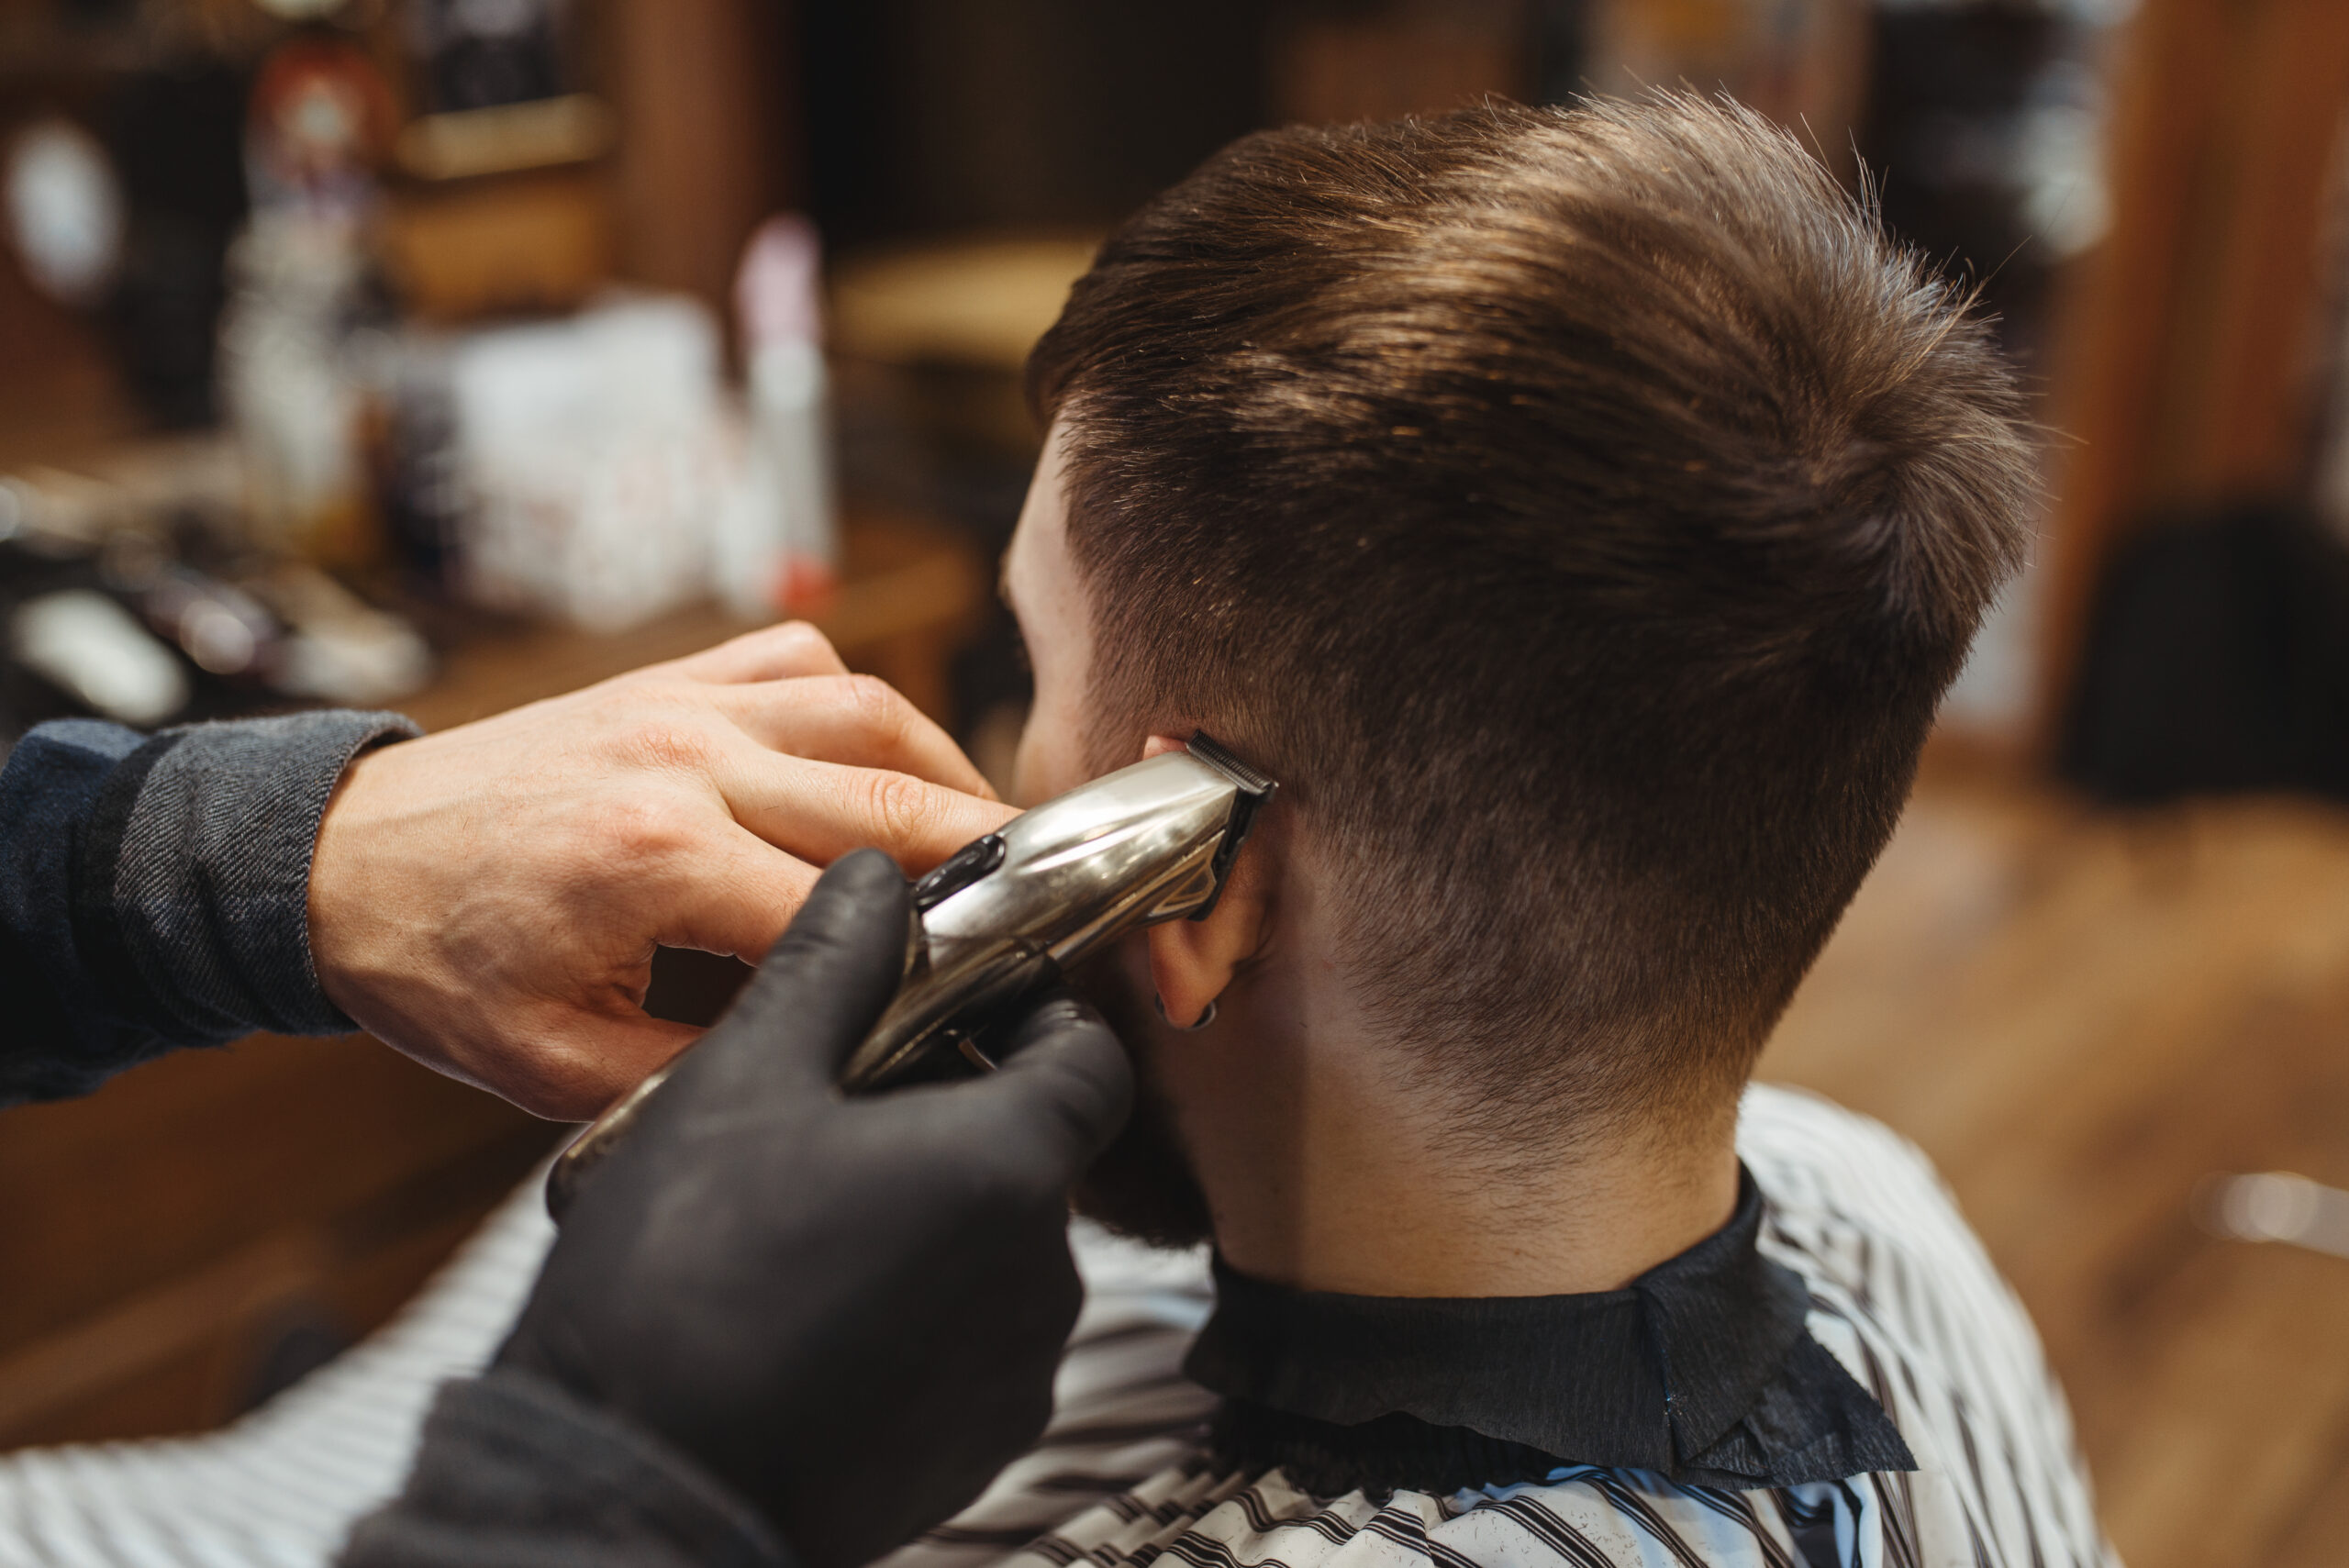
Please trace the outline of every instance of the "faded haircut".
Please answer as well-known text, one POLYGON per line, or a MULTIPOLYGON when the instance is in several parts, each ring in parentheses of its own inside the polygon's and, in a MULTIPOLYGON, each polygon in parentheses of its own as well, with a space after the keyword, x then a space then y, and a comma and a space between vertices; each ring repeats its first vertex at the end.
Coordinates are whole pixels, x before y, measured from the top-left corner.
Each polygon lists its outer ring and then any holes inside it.
POLYGON ((1273 775, 1345 914, 1341 958, 1380 1029, 1436 1083, 1472 1095, 1484 1138, 1553 1142, 1562 1128, 1716 1122, 1897 822, 1934 710, 1993 595, 2020 558, 2036 481, 2014 384, 1966 291, 1943 279, 1784 132, 1735 104, 1667 94, 1545 109, 1494 104, 1431 119, 1258 133, 1230 146, 1131 218, 1105 245, 1028 366, 1032 406, 1064 427, 1068 544, 1089 595, 1095 645, 1089 748, 1102 764, 1135 755, 1141 735, 1203 725, 1273 775))

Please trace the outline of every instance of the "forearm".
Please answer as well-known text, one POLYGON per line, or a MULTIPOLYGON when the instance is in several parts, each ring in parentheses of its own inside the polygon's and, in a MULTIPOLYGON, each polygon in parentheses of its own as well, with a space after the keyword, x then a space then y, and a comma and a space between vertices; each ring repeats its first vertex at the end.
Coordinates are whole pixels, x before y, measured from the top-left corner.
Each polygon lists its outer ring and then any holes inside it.
POLYGON ((526 1373, 501 1370, 444 1386, 427 1422, 417 1462, 399 1498, 357 1527, 340 1561, 345 1568, 527 1568, 536 1564, 642 1568, 786 1568, 792 1560, 760 1516, 684 1456, 651 1436, 526 1373))
POLYGON ((84 1094, 116 1072, 174 1047, 219 1043, 257 1029, 326 1034, 351 1027, 321 992, 309 953, 306 888, 318 823, 344 767, 365 746, 416 732, 397 715, 327 712, 164 731, 151 738, 89 720, 43 725, 23 738, 0 771, 0 973, 8 1026, 0 1040, 0 1104, 84 1094))

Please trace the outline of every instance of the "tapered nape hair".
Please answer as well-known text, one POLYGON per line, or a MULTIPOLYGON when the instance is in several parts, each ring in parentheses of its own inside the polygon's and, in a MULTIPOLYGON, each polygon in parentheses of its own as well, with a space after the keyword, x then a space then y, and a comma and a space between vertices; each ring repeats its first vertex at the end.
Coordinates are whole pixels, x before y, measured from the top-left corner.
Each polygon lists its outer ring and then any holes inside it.
POLYGON ((1142 734, 1201 724, 1272 775, 1344 914, 1341 960, 1378 1027, 1438 1085, 1471 1095, 1479 1135, 1506 1149, 1588 1125, 1719 1124, 1771 1029, 1895 827, 1933 712, 1995 591, 2019 560, 2035 484, 2016 390, 1967 295, 1887 238, 1876 214, 1783 132, 1734 104, 1664 94, 1553 109, 1491 105, 1423 121, 1263 132, 1232 145, 1130 219, 1106 243, 1028 369, 1037 414, 1061 422, 1069 541, 1093 614, 1092 749, 1104 765, 1131 758, 1142 734))

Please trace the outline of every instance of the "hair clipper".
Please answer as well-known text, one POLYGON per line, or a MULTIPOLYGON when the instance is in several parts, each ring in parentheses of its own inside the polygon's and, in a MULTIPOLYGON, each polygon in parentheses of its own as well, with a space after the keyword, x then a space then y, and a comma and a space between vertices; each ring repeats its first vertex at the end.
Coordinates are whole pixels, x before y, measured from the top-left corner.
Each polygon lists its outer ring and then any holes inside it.
MULTIPOLYGON (((1179 917, 1204 918, 1214 908, 1239 851, 1275 785, 1201 731, 1187 745, 1092 781, 1040 806, 965 847, 915 884, 903 980, 894 999, 841 1070, 841 1087, 853 1094, 896 1083, 954 1052, 979 1071, 994 1070, 979 1041, 990 1024, 1114 940, 1138 928, 1179 917)), ((557 1159, 547 1184, 548 1207, 559 1218, 582 1178, 624 1138, 640 1108, 684 1058, 683 1053, 605 1112, 557 1159)))

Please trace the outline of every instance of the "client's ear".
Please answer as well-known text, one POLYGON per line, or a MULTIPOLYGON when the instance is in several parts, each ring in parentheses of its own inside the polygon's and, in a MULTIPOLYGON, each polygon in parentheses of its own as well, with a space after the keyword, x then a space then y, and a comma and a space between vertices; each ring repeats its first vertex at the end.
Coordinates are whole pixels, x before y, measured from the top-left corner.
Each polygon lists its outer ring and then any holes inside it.
MULTIPOLYGON (((1234 862, 1214 909, 1205 920, 1176 919, 1150 928, 1147 933, 1152 982, 1166 1020, 1179 1029, 1194 1027, 1231 982, 1240 965, 1260 950, 1269 929, 1272 877, 1266 846, 1252 837, 1234 862)), ((1180 742, 1165 736, 1152 736, 1145 746, 1145 758, 1180 748, 1180 742)))

